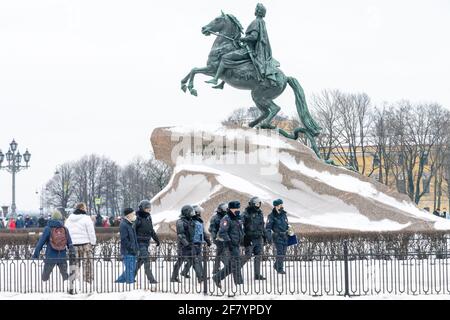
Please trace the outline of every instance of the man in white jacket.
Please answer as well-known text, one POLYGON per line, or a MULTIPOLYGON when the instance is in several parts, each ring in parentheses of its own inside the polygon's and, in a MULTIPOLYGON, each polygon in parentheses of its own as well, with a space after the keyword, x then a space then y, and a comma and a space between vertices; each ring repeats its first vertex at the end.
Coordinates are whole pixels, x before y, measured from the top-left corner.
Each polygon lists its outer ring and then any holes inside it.
POLYGON ((82 264, 83 268, 83 280, 91 284, 93 280, 93 247, 96 243, 96 237, 94 224, 91 218, 87 213, 87 207, 85 203, 80 203, 76 205, 75 211, 68 217, 65 223, 66 228, 68 229, 75 249, 76 259, 75 270, 75 274, 71 274, 77 278, 79 277, 79 271, 82 264))

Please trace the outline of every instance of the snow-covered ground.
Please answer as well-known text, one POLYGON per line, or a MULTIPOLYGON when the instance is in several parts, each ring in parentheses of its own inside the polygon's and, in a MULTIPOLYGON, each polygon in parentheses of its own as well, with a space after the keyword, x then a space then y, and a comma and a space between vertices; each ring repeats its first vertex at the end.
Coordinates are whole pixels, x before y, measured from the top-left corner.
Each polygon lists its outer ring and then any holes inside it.
POLYGON ((157 293, 149 291, 139 290, 130 292, 99 294, 85 294, 71 295, 62 293, 44 294, 35 293, 31 294, 7 293, 0 293, 0 300, 197 300, 224 300, 228 301, 249 300, 450 300, 450 295, 391 295, 387 294, 372 296, 357 296, 353 297, 333 296, 319 296, 315 297, 300 295, 246 295, 230 297, 202 295, 203 294, 181 294, 157 293))

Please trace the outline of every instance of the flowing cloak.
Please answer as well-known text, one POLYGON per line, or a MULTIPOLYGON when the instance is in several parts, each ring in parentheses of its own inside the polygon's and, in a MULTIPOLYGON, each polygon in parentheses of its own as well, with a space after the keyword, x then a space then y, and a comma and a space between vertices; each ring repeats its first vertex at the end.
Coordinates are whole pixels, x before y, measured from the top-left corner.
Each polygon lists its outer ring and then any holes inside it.
POLYGON ((263 78, 271 76, 277 74, 277 69, 280 65, 272 56, 272 52, 270 43, 264 19, 258 17, 250 24, 246 31, 246 35, 250 35, 253 31, 258 33, 258 38, 254 44, 255 62, 256 66, 259 70, 263 78))

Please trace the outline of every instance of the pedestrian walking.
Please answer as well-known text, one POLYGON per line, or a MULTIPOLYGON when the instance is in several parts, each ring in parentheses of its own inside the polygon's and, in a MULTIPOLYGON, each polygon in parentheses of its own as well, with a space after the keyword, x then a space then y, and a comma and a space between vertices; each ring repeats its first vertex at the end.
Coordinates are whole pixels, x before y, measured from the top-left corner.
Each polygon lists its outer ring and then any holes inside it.
POLYGON ((151 284, 156 284, 157 282, 152 272, 151 267, 149 256, 149 247, 151 239, 155 240, 156 246, 160 245, 159 239, 154 229, 151 216, 151 202, 148 200, 142 200, 139 204, 139 209, 137 212, 137 217, 135 225, 135 230, 137 235, 137 239, 139 248, 139 252, 135 274, 137 275, 139 269, 140 269, 143 264, 144 268, 147 279, 151 284))
POLYGON ((58 267, 63 280, 69 279, 67 261, 67 251, 69 251, 69 256, 74 256, 74 251, 69 231, 67 229, 63 224, 63 216, 59 211, 55 211, 52 215, 39 240, 35 248, 33 256, 34 259, 38 259, 41 251, 45 244, 46 248, 42 276, 42 281, 48 281, 55 266, 58 267))
POLYGON ((280 274, 285 274, 284 267, 284 262, 288 244, 288 235, 289 225, 286 211, 284 210, 283 203, 282 199, 278 199, 273 201, 273 211, 269 214, 267 223, 266 225, 267 235, 269 242, 273 242, 275 244, 276 252, 276 260, 274 264, 274 269, 280 274))
POLYGON ((120 275, 116 281, 116 283, 124 283, 131 284, 135 282, 136 257, 139 251, 136 233, 133 224, 136 219, 136 214, 133 208, 126 208, 123 212, 123 218, 121 222, 119 227, 120 231, 121 247, 121 254, 123 259, 124 267, 124 272, 120 275))

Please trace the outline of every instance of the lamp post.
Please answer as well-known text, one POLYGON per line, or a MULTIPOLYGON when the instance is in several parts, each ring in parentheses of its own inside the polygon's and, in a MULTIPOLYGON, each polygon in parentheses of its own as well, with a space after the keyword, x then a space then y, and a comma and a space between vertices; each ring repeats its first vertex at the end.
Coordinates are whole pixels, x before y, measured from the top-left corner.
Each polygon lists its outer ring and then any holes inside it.
POLYGON ((15 174, 25 169, 29 168, 29 163, 31 156, 28 150, 22 155, 18 149, 17 150, 18 145, 13 138, 13 140, 10 145, 8 152, 4 155, 0 149, 0 169, 5 169, 12 174, 12 196, 11 213, 14 217, 16 214, 15 191, 15 174), (2 165, 5 158, 6 155, 7 165, 2 165), (22 159, 25 161, 25 165, 21 165, 22 159))

